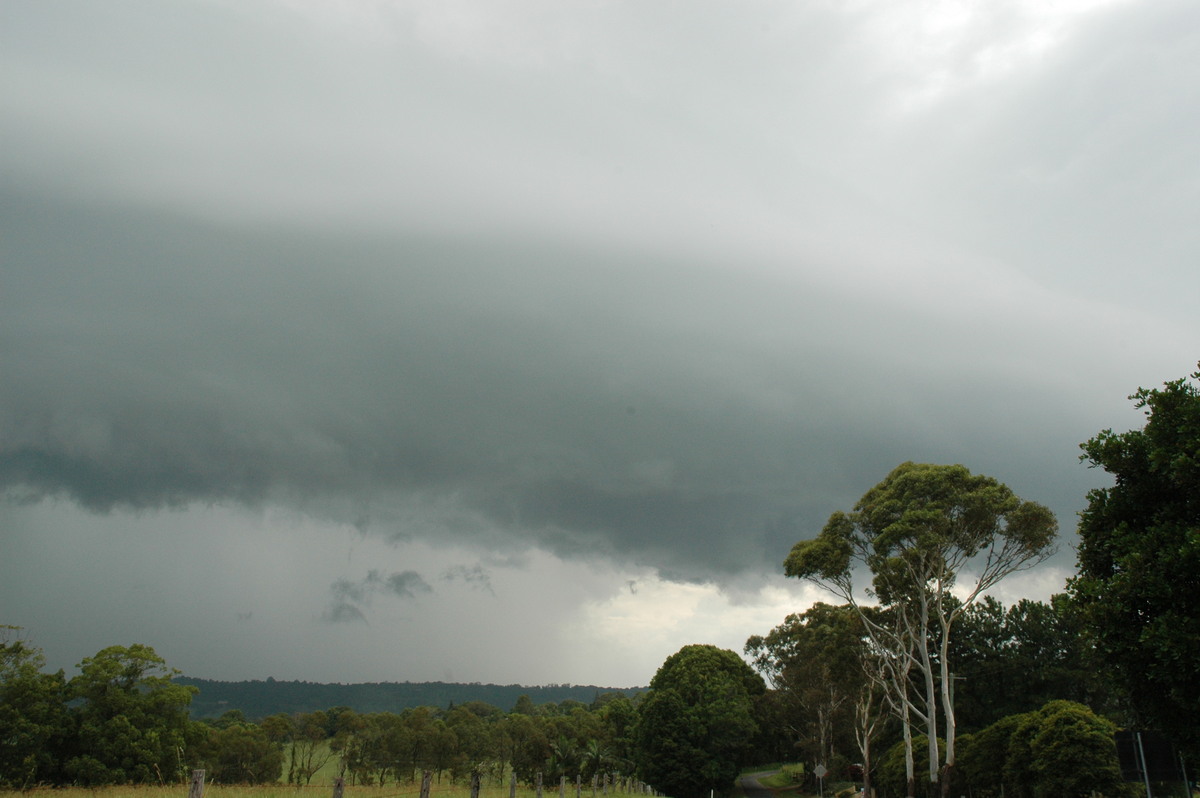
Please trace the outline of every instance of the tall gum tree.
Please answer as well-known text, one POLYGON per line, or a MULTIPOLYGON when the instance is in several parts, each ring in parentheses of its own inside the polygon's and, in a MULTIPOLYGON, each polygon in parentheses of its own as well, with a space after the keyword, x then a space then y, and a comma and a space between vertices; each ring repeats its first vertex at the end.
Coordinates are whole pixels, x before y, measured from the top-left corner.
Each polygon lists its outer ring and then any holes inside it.
MULTIPOLYGON (((1010 489, 993 478, 974 474, 961 465, 939 465, 905 462, 861 498, 851 512, 835 511, 817 538, 796 543, 785 562, 785 573, 824 587, 845 602, 863 609, 854 578, 864 569, 870 574, 870 584, 862 593, 903 621, 895 627, 877 623, 862 615, 875 646, 898 661, 897 673, 912 665, 922 676, 924 709, 931 789, 940 783, 945 793, 955 761, 955 717, 949 653, 954 623, 975 601, 1007 576, 1040 563, 1052 553, 1058 524, 1048 507, 1021 499, 1010 489), (944 723, 945 759, 939 769, 938 698, 944 723), (929 633, 935 624, 941 633, 935 638, 929 633)), ((902 721, 919 708, 907 696, 907 685, 896 684, 902 721)))

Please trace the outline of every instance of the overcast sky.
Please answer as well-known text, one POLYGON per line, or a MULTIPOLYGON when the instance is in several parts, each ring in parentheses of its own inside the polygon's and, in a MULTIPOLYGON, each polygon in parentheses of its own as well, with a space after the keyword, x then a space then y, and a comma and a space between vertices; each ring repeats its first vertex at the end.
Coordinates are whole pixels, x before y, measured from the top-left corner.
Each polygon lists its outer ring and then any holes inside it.
POLYGON ((1065 535, 1058 556, 999 589, 1004 602, 1059 593, 1075 567, 1070 542, 1087 489, 1107 482, 1078 462, 1078 444, 1103 429, 1140 426, 1128 394, 1191 373, 1200 359, 1200 3, 1108 0, 657 2, 298 0, 10 0, 0 5, 0 602, 0 623, 19 624, 59 669, 113 644, 147 643, 192 677, 339 681, 428 680, 645 685, 664 658, 689 642, 740 648, 819 596, 780 572, 786 552, 906 460, 963 464, 1053 508, 1065 535))

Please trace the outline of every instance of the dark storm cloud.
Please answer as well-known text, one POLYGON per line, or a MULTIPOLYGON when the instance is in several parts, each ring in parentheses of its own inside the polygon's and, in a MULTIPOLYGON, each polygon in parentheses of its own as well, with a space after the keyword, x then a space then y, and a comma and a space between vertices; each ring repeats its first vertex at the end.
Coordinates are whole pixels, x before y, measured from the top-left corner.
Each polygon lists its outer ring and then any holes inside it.
MULTIPOLYGON (((0 313, 0 486, 29 501, 60 495, 98 512, 210 503, 291 506, 392 539, 472 544, 507 551, 534 544, 564 556, 648 565, 677 580, 727 579, 777 568, 788 548, 906 459, 964 463, 1054 507, 1067 529, 1091 477, 1075 463, 1076 445, 1099 427, 1095 395, 1133 391, 1142 350, 1194 332, 1193 315, 1157 319, 1139 307, 1085 306, 1044 286, 1080 280, 1078 272, 1041 278, 1059 259, 1028 199, 1061 210, 1105 180, 1094 163, 1081 181, 1042 92, 1019 80, 983 110, 976 92, 938 96, 930 87, 960 85, 904 50, 873 53, 874 37, 895 47, 884 5, 861 18, 824 9, 787 13, 700 3, 688 35, 661 38, 661 12, 625 6, 561 17, 440 19, 434 6, 401 13, 363 42, 266 5, 242 13, 192 2, 151 14, 144 28, 78 4, 74 25, 25 5, 9 10, 4 100, 0 238, 5 258, 0 313), (903 110, 930 94, 933 113, 903 110), (999 147, 1018 126, 1028 137, 999 147), (550 47, 562 31, 576 47, 550 47)), ((1191 196, 1191 172, 1134 157, 1115 187, 1162 179, 1167 197, 1191 196)), ((368 579, 335 583, 328 621, 366 620, 361 608, 383 585, 368 579)), ((1112 230, 1124 207, 1091 207, 1085 226, 1057 216, 1072 243, 1087 229, 1112 230)), ((1194 152, 1195 138, 1169 135, 1160 150, 1181 164, 1194 152)), ((1101 30, 1065 63, 1082 63, 1114 35, 1101 30)), ((1133 62, 1141 86, 1158 72, 1133 62)), ((1177 232, 1179 251, 1194 254, 1194 241, 1177 232)))
MULTIPOLYGON (((28 203, 1 223, 9 249, 4 328, 8 339, 0 477, 8 487, 35 496, 65 495, 97 511, 219 501, 291 503, 390 535, 466 539, 502 534, 537 543, 566 556, 599 556, 654 564, 676 578, 702 578, 775 562, 797 537, 819 525, 831 496, 844 503, 917 445, 946 460, 965 455, 974 431, 956 408, 966 399, 1002 407, 1007 397, 971 383, 989 364, 963 359, 954 377, 914 363, 896 363, 911 347, 940 346, 942 319, 910 319, 899 338, 877 331, 897 310, 858 306, 817 283, 796 283, 635 252, 587 251, 500 240, 469 242, 413 238, 367 242, 303 234, 250 234, 193 224, 165 215, 135 223, 84 207, 52 208, 28 203), (68 226, 76 235, 56 240, 49 227, 68 226)), ((988 338, 986 328, 959 336, 988 338)))

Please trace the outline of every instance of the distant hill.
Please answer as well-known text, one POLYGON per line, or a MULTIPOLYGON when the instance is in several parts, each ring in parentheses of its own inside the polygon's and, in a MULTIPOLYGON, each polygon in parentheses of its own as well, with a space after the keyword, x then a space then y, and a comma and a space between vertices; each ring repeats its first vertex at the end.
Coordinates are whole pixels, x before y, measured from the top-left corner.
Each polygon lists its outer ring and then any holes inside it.
POLYGON ((332 684, 296 681, 258 680, 233 682, 210 680, 181 676, 174 679, 175 683, 195 686, 200 690, 191 703, 192 718, 218 717, 227 710, 240 709, 248 719, 257 720, 276 713, 310 712, 344 705, 360 713, 383 712, 398 713, 409 707, 428 706, 442 708, 471 701, 483 701, 505 711, 510 711, 521 695, 528 695, 535 705, 573 700, 590 705, 600 693, 618 692, 631 697, 646 688, 614 688, 589 685, 557 685, 535 686, 427 682, 332 684))

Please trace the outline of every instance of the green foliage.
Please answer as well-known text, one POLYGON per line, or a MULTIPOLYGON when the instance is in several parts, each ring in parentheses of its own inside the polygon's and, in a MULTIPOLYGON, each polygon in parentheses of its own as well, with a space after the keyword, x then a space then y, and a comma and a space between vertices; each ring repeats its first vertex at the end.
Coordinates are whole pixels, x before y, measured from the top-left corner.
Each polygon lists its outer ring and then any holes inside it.
POLYGON ((775 692, 760 714, 771 718, 784 746, 768 738, 766 746, 788 756, 801 755, 809 761, 829 762, 838 752, 845 754, 856 750, 854 735, 854 700, 865 685, 866 676, 861 664, 865 652, 863 624, 858 612, 850 605, 836 606, 819 602, 803 613, 790 615, 766 636, 753 636, 748 639, 744 651, 752 657, 755 668, 769 678, 775 692))
POLYGON ((961 732, 979 730, 1007 716, 1035 710, 1051 700, 1064 699, 1102 708, 1111 706, 1100 672, 1094 665, 1077 608, 1062 594, 1045 603, 1023 599, 1007 608, 989 596, 960 614, 949 654, 956 674, 955 694, 958 726, 961 732))
POLYGON ((20 631, 14 627, 1 627, 4 636, 0 638, 0 786, 23 789, 40 783, 58 781, 58 758, 54 753, 61 749, 70 727, 65 702, 66 684, 62 670, 53 675, 41 673, 45 661, 41 651, 12 636, 20 631))
POLYGON ((283 747, 279 742, 273 741, 264 729, 257 725, 243 722, 227 724, 222 728, 209 728, 206 739, 196 747, 199 764, 207 770, 207 779, 215 783, 228 784, 264 784, 277 782, 282 774, 284 755, 283 747))
POLYGON ((1098 792, 1111 797, 1126 795, 1127 789, 1121 779, 1113 736, 1116 726, 1079 703, 1059 700, 1049 702, 1037 711, 1005 717, 978 733, 963 739, 963 751, 959 763, 960 772, 971 793, 986 798, 1003 795, 1009 798, 1079 798, 1098 792))
POLYGON ((713 791, 723 795, 731 788, 742 764, 747 762, 758 727, 754 715, 754 699, 766 691, 761 678, 734 652, 707 645, 691 645, 668 657, 651 681, 649 693, 639 707, 634 750, 642 777, 657 789, 676 798, 699 798, 713 791))
MULTIPOLYGON (((1200 754, 1200 728, 1194 720, 1200 701, 1200 683, 1195 666, 1200 660, 1200 497, 1200 386, 1181 378, 1154 390, 1141 389, 1131 397, 1148 418, 1144 428, 1119 434, 1107 429, 1082 445, 1084 461, 1115 476, 1113 487, 1091 491, 1079 524, 1078 575, 1070 584, 1070 593, 1083 609, 1096 651, 1133 707, 1131 722, 1144 727, 1158 727, 1193 754, 1200 754)), ((1200 381, 1200 371, 1191 376, 1200 381)))
POLYGON ((804 781, 806 771, 803 763, 785 765, 781 768, 781 772, 786 775, 789 782, 794 783, 800 783, 804 781))
MULTIPOLYGON (((899 742, 889 748, 878 765, 876 777, 872 784, 882 798, 901 798, 907 795, 907 781, 904 742, 899 742)), ((929 782, 919 778, 915 781, 913 794, 917 798, 931 798, 929 782)), ((928 737, 914 734, 913 745, 915 751, 924 751, 928 745, 928 737)), ((944 751, 945 745, 943 740, 937 739, 938 751, 944 751)), ((918 761, 917 767, 919 772, 920 765, 918 761)))
POLYGON ((174 674, 149 646, 109 647, 81 663, 79 675, 67 683, 62 674, 44 674, 42 653, 16 638, 17 628, 0 628, 0 788, 73 783, 84 785, 178 783, 195 767, 207 769, 209 783, 270 784, 286 774, 288 784, 306 785, 333 772, 344 772, 350 784, 383 786, 389 782, 414 782, 427 769, 441 782, 444 774, 464 780, 476 771, 494 776, 497 786, 506 786, 511 772, 532 785, 540 772, 550 784, 563 777, 628 774, 633 770, 632 738, 637 716, 634 704, 624 693, 593 690, 588 703, 572 699, 524 707, 530 714, 507 713, 482 701, 469 701, 445 710, 427 706, 363 715, 345 706, 291 715, 276 712, 254 725, 239 706, 203 722, 189 721, 186 711, 194 689, 172 680, 174 674))
MULTIPOLYGON (((947 740, 942 768, 938 767, 938 753, 931 744, 927 761, 929 782, 939 781, 940 771, 953 772, 955 760, 955 716, 952 696, 952 628, 965 609, 1008 574, 1031 566, 1050 554, 1058 525, 1048 507, 1019 499, 1009 488, 991 477, 975 475, 961 465, 940 465, 906 462, 896 467, 885 479, 865 493, 850 513, 834 512, 817 539, 796 543, 784 563, 787 575, 810 580, 852 604, 857 602, 853 571, 864 565, 871 575, 871 593, 896 623, 889 628, 868 622, 873 645, 885 654, 883 660, 909 665, 923 677, 926 739, 935 738, 941 712, 947 740)), ((913 723, 908 703, 911 675, 891 670, 891 695, 899 699, 905 723, 913 723)))
POLYGON ((185 767, 179 755, 188 743, 188 707, 193 689, 170 682, 173 672, 150 646, 135 644, 128 647, 110 646, 79 664, 80 672, 68 685, 68 695, 79 703, 71 710, 75 725, 75 744, 77 753, 66 761, 65 771, 72 780, 87 785, 130 783, 161 783, 183 779, 185 767))

